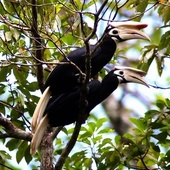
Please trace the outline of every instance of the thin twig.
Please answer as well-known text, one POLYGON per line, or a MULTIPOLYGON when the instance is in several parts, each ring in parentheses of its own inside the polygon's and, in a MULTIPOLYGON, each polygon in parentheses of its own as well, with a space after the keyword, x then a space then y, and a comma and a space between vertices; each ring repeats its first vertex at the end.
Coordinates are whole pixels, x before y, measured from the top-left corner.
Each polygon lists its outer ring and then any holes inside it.
POLYGON ((57 137, 58 133, 62 130, 63 126, 62 126, 55 128, 52 134, 51 135, 51 139, 53 140, 57 137))
POLYGON ((1 166, 6 168, 10 170, 15 170, 13 169, 8 166, 4 164, 0 163, 1 166))
MULTIPOLYGON (((170 89, 170 87, 163 87, 156 85, 152 85, 150 84, 148 85, 156 89, 160 89, 165 90, 170 89)), ((156 84, 156 83, 155 82, 155 84, 156 84)))
POLYGON ((65 161, 65 160, 73 148, 76 142, 81 128, 81 124, 80 122, 76 122, 76 124, 74 130, 74 131, 71 138, 64 149, 58 161, 55 166, 55 170, 61 170, 65 161))
MULTIPOLYGON (((9 109, 15 110, 16 112, 18 112, 22 117, 30 125, 30 123, 21 110, 17 109, 17 107, 15 107, 3 101, 0 101, 0 104, 4 105, 6 107, 9 109)), ((29 129, 29 128, 27 127, 29 129)), ((12 92, 12 91, 11 91, 12 92)), ((12 94, 12 93, 11 94, 12 94)), ((14 97, 13 97, 14 98, 14 97)))

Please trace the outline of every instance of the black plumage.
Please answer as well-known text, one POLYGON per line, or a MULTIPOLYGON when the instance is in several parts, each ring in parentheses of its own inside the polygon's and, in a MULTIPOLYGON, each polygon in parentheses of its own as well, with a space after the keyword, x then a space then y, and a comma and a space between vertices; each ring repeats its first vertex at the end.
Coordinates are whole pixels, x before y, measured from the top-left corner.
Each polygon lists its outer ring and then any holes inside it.
MULTIPOLYGON (((116 49, 116 43, 131 39, 145 39, 149 40, 149 37, 139 30, 146 27, 146 24, 142 24, 138 22, 117 22, 115 23, 110 23, 106 30, 100 43, 96 45, 90 45, 91 57, 91 78, 99 72, 111 59, 116 49)), ((83 84, 80 79, 80 75, 78 69, 74 65, 70 64, 64 64, 60 65, 57 65, 51 73, 47 79, 45 85, 45 90, 34 112, 32 121, 31 125, 33 134, 40 120, 38 117, 41 118, 46 108, 48 102, 50 98, 50 96, 54 96, 73 91, 78 88, 83 84)), ((67 59, 64 59, 60 62, 64 62, 69 60, 75 64, 83 73, 85 73, 86 47, 81 47, 67 55, 67 59)))
MULTIPOLYGON (((82 85, 79 74, 80 74, 79 71, 74 65, 70 64, 65 64, 61 65, 57 65, 51 73, 47 79, 45 85, 45 90, 50 85, 50 89, 51 95, 56 95, 67 92, 78 87, 82 85)), ((115 41, 112 40, 110 36, 109 37, 107 32, 101 44, 96 48, 96 46, 91 44, 90 49, 91 53, 95 48, 95 52, 91 54, 91 77, 92 77, 98 73, 111 59, 116 49, 116 45, 115 41)), ((85 73, 85 69, 86 51, 86 47, 82 47, 70 53, 67 57, 70 60, 84 73, 85 73)), ((60 62, 68 62, 66 61, 68 60, 64 59, 60 62)))
MULTIPOLYGON (((31 143, 31 154, 34 154, 43 136, 44 132, 48 125, 56 127, 57 126, 62 126, 67 125, 76 121, 77 121, 82 108, 80 108, 81 91, 79 87, 78 89, 72 92, 62 94, 58 96, 52 96, 48 104, 46 109, 45 114, 40 123, 39 123, 31 143)), ((88 86, 88 92, 86 96, 87 104, 85 112, 88 115, 93 108, 100 103, 105 99, 117 88, 120 83, 126 83, 130 82, 139 83, 143 84, 147 86, 147 85, 141 77, 146 75, 146 73, 144 72, 139 70, 126 67, 116 67, 116 68, 108 73, 104 78, 102 82, 100 82, 97 80, 92 80, 92 81, 88 83, 87 88, 88 86)))
MULTIPOLYGON (((92 78, 93 77, 110 61, 114 54, 117 46, 117 43, 131 39, 145 39, 149 40, 149 36, 148 38, 144 33, 140 31, 140 29, 145 27, 148 25, 135 22, 126 22, 126 24, 122 23, 118 26, 114 26, 114 23, 110 24, 105 31, 100 44, 92 45, 90 45, 91 59, 91 70, 90 74, 92 78)), ((81 86, 83 84, 82 83, 78 69, 73 65, 71 64, 64 64, 62 65, 57 65, 51 73, 47 79, 44 88, 50 87, 50 92, 52 96, 68 92, 73 89, 81 86)), ((86 57, 87 50, 86 52, 86 47, 76 49, 69 54, 67 55, 67 59, 63 59, 61 62, 66 62, 70 63, 67 61, 69 60, 75 64, 84 74, 85 72, 85 65, 86 57)))

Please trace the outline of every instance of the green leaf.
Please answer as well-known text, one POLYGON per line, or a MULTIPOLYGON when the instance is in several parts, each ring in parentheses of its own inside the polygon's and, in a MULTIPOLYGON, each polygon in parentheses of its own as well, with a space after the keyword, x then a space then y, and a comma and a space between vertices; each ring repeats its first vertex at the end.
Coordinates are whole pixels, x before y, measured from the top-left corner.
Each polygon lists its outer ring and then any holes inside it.
MULTIPOLYGON (((101 145, 100 143, 99 147, 101 150, 104 146, 104 148, 109 146, 110 144, 110 148, 113 148, 114 144, 113 146, 113 142, 112 139, 108 138, 104 138, 106 139, 103 139, 101 145)), ((116 135, 116 137, 117 137, 117 136, 116 135)))
POLYGON ((159 45, 158 50, 166 49, 166 53, 170 53, 170 43, 169 45, 170 39, 170 31, 168 31, 162 35, 159 45))
POLYGON ((156 106, 160 109, 162 110, 166 105, 164 101, 159 99, 156 101, 156 106))
POLYGON ((29 82, 31 83, 27 83, 25 86, 26 89, 32 92, 33 92, 39 89, 38 87, 38 83, 36 82, 29 82))
POLYGON ((103 128, 105 129, 101 129, 98 133, 99 134, 104 134, 114 132, 114 130, 110 128, 103 128))
POLYGON ((6 151, 0 150, 0 160, 4 160, 3 161, 7 159, 11 159, 11 157, 6 151))
POLYGON ((170 20, 170 16, 169 18, 170 14, 170 9, 168 4, 166 5, 160 5, 159 9, 158 10, 159 15, 163 17, 162 18, 165 24, 170 20))
POLYGON ((5 37, 6 41, 11 41, 12 39, 12 33, 10 32, 5 32, 5 37))
POLYGON ((160 147, 158 145, 154 145, 156 144, 152 142, 150 143, 151 145, 153 150, 159 153, 160 153, 160 147))
POLYGON ((43 57, 47 62, 51 57, 51 53, 49 49, 45 49, 43 57))
MULTIPOLYGON (((128 139, 130 139, 134 138, 134 135, 127 133, 126 133, 122 136, 128 139)), ((121 139, 121 138, 120 137, 120 139, 121 139)))
POLYGON ((153 137, 159 141, 159 143, 165 143, 167 136, 167 132, 163 132, 161 133, 160 133, 156 135, 152 135, 152 137, 153 137))
POLYGON ((115 140, 116 145, 119 145, 121 142, 121 138, 122 140, 121 136, 117 136, 116 135, 115 140))
POLYGON ((20 143, 20 140, 16 139, 12 139, 8 141, 6 145, 7 148, 11 151, 17 149, 20 143))
POLYGON ((141 119, 131 118, 130 117, 130 121, 137 126, 140 131, 141 129, 141 133, 142 131, 143 133, 146 128, 146 124, 144 124, 144 121, 143 123, 141 119))
POLYGON ((96 144, 98 142, 102 139, 102 135, 98 135, 98 136, 92 138, 93 143, 96 144))
POLYGON ((152 119, 155 115, 160 114, 160 111, 156 110, 149 110, 145 113, 145 117, 148 121, 148 119, 152 119))
POLYGON ((23 88, 26 84, 27 82, 26 78, 27 80, 28 74, 28 73, 24 71, 24 67, 20 67, 16 66, 13 70, 14 75, 17 80, 18 84, 22 85, 23 88))
POLYGON ((0 94, 3 94, 5 92, 5 88, 6 86, 5 85, 0 83, 0 94))
POLYGON ((166 104, 166 105, 170 110, 170 99, 166 98, 165 100, 166 104))
POLYGON ((10 66, 2 68, 0 66, 0 76, 1 74, 0 78, 0 82, 6 82, 7 79, 9 75, 11 75, 12 66, 8 65, 10 66))
POLYGON ((27 141, 23 141, 19 147, 17 152, 16 155, 16 159, 18 163, 20 162, 25 155, 25 152, 28 147, 28 145, 27 141))
POLYGON ((142 58, 139 63, 138 66, 138 68, 146 72, 148 72, 149 68, 155 57, 155 50, 153 47, 151 50, 147 50, 143 53, 142 58))
MULTIPOLYGON (((141 0, 137 6, 137 12, 143 13, 145 10, 148 4, 148 0, 142 0, 142 2, 141 0)), ((140 20, 144 14, 140 15, 140 16, 136 18, 136 21, 140 21, 140 20)))
POLYGON ((102 127, 103 124, 109 120, 106 118, 101 118, 97 120, 96 123, 97 128, 98 130, 101 126, 102 127))
POLYGON ((3 7, 2 3, 0 3, 0 14, 3 15, 7 12, 4 10, 4 5, 3 7))
POLYGON ((25 151, 25 159, 27 163, 28 165, 32 159, 32 156, 30 154, 30 147, 27 147, 25 151))
POLYGON ((88 131, 92 134, 93 134, 96 128, 96 123, 94 122, 88 122, 88 131))

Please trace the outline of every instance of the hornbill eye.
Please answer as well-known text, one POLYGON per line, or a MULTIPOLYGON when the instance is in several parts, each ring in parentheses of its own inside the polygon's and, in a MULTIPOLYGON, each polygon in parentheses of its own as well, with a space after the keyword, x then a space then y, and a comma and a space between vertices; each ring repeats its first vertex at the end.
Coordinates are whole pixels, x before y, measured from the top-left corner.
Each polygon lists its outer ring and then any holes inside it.
POLYGON ((119 74, 122 75, 124 74, 123 71, 120 71, 119 74))
POLYGON ((117 35, 118 34, 118 30, 115 30, 115 28, 112 32, 112 34, 116 34, 117 35))

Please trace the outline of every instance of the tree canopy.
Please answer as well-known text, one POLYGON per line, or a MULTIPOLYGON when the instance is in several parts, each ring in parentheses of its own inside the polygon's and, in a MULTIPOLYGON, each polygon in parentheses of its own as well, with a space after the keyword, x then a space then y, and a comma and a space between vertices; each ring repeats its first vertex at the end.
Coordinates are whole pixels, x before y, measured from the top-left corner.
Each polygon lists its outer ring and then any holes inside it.
MULTIPOLYGON (((63 169, 81 169, 85 170, 96 169, 132 169, 170 169, 170 152, 169 148, 170 140, 170 100, 168 97, 168 84, 170 81, 167 64, 170 56, 170 2, 167 0, 129 0, 125 1, 117 0, 89 0, 85 1, 77 0, 66 1, 62 0, 46 0, 42 1, 38 0, 2 0, 0 3, 0 140, 0 145, 2 145, 0 152, 0 169, 23 169, 21 161, 25 160, 27 165, 26 169, 63 169), (108 23, 112 21, 131 21, 131 20, 149 24, 145 30, 152 42, 147 43, 138 40, 125 42, 119 46, 113 58, 110 63, 129 66, 141 69, 147 72, 152 67, 153 78, 156 73, 162 78, 162 74, 167 74, 166 79, 161 79, 161 81, 167 84, 166 95, 154 94, 145 89, 140 90, 136 85, 131 87, 128 85, 121 86, 121 93, 118 98, 112 95, 101 104, 107 116, 104 119, 97 116, 101 112, 100 108, 95 115, 92 112, 86 123, 78 128, 77 124, 69 126, 55 128, 46 133, 39 151, 33 158, 30 154, 30 143, 32 136, 30 125, 31 118, 42 91, 45 80, 54 67, 71 51, 79 47, 86 46, 87 49, 90 44, 97 43, 99 39, 102 35, 108 23), (131 108, 127 108, 124 99, 126 97, 126 104, 132 96, 138 102, 142 103, 145 107, 147 111, 141 115, 137 115, 136 111, 131 109, 140 110, 140 108, 136 108, 136 104, 131 108), (153 95, 155 100, 150 100, 142 94, 153 95), (14 164, 10 161, 14 156, 18 165, 14 164), (110 126, 106 123, 110 121, 110 126), (75 142, 76 146, 72 149, 75 142)), ((98 76, 100 79, 106 75, 103 70, 98 76)), ((162 87, 152 84, 157 90, 162 87)))

